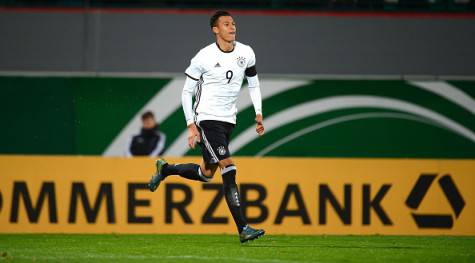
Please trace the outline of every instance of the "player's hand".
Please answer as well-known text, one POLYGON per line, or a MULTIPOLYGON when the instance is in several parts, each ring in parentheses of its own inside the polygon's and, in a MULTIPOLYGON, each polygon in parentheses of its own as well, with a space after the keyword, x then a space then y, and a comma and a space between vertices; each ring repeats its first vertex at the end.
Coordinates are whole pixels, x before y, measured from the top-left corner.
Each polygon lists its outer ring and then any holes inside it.
POLYGON ((195 124, 193 123, 189 125, 188 126, 188 145, 191 149, 195 149, 195 146, 196 142, 201 142, 201 140, 199 132, 195 124))
POLYGON ((256 131, 259 136, 262 136, 264 133, 264 131, 263 118, 261 114, 257 114, 255 119, 256 123, 256 131))

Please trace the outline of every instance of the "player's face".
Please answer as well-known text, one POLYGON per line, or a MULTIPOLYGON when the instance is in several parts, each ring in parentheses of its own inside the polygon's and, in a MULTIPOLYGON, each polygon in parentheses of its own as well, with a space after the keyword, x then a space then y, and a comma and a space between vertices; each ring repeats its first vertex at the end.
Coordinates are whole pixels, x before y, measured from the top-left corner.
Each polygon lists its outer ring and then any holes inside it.
POLYGON ((215 27, 213 27, 213 31, 217 36, 218 37, 228 42, 235 41, 236 39, 236 25, 232 17, 230 16, 220 16, 215 27))
POLYGON ((143 128, 146 129, 151 129, 155 127, 156 123, 154 118, 147 118, 143 120, 143 128))

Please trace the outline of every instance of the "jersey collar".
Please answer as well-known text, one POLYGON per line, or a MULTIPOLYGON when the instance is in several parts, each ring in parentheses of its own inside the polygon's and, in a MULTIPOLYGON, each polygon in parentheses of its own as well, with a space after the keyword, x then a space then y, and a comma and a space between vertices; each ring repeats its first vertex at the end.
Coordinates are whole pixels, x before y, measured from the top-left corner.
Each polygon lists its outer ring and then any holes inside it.
POLYGON ((233 45, 233 49, 229 51, 226 51, 222 50, 217 42, 215 42, 216 45, 221 52, 226 53, 232 53, 235 49, 235 44, 233 45))

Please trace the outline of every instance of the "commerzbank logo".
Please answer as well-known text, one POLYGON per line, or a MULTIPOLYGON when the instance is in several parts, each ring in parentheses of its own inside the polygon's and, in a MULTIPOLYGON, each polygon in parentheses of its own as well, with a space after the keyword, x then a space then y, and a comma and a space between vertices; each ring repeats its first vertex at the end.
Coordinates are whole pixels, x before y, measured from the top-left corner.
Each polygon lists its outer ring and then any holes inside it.
POLYGON ((414 210, 411 215, 419 228, 432 228, 449 229, 453 227, 455 218, 456 220, 460 215, 465 206, 465 202, 450 174, 439 176, 436 174, 421 174, 405 202, 408 207, 414 210), (422 202, 431 202, 431 200, 426 200, 425 196, 433 184, 434 180, 438 178, 438 185, 443 192, 452 210, 445 214, 426 214, 418 213, 417 211, 422 202))

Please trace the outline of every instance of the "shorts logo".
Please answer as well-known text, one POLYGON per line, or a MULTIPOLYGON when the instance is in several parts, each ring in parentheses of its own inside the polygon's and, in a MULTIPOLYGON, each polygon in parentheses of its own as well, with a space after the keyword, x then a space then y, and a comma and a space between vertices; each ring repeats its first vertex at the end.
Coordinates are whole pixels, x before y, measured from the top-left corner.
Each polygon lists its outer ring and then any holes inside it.
POLYGON ((238 56, 237 61, 238 66, 243 67, 244 67, 246 63, 246 59, 243 57, 239 57, 238 56))
POLYGON ((218 146, 218 153, 221 155, 225 155, 226 154, 226 150, 224 146, 220 146, 219 148, 218 146))

